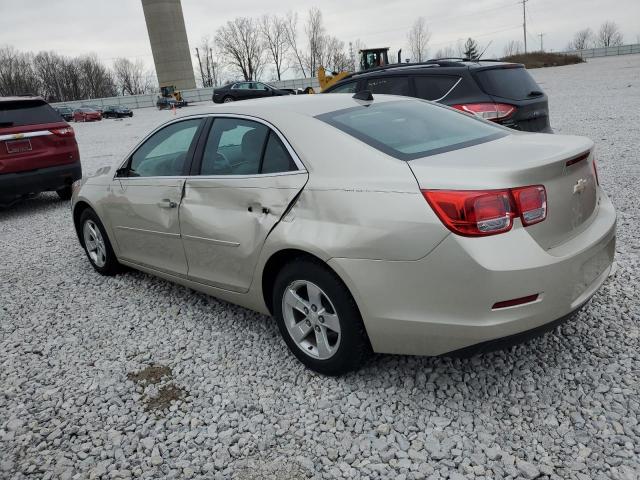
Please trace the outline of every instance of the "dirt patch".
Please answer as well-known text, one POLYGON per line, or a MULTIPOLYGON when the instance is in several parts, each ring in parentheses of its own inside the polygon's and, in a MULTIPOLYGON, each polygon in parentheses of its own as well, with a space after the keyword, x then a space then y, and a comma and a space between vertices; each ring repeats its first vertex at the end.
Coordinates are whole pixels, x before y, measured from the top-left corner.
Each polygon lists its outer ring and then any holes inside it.
POLYGON ((504 61, 524 64, 527 69, 575 64, 585 62, 579 55, 554 53, 548 52, 530 52, 526 54, 518 54, 501 58, 504 61))
POLYGON ((128 373, 127 378, 132 381, 139 384, 146 385, 157 384, 165 377, 171 377, 172 372, 170 367, 158 364, 153 364, 136 373, 128 373))
POLYGON ((149 411, 161 411, 169 408, 172 402, 182 399, 186 393, 184 389, 173 384, 169 384, 160 388, 157 395, 152 397, 148 397, 143 400, 144 402, 145 409, 149 411))

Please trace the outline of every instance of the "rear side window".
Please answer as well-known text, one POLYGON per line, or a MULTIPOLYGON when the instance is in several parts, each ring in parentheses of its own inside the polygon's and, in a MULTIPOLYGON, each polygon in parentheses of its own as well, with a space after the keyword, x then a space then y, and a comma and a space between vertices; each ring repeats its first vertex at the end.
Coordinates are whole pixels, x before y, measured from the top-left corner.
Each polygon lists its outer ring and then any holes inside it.
POLYGON ((344 84, 330 90, 328 93, 354 93, 356 92, 357 82, 350 82, 345 84, 344 84))
POLYGON ((42 100, 17 100, 15 101, 0 101, 0 127, 11 127, 61 122, 60 116, 52 107, 42 100))
POLYGON ((262 164, 261 173, 265 174, 270 173, 275 173, 298 170, 293 160, 282 142, 275 133, 271 130, 265 150, 262 164))
POLYGON ((370 79, 366 81, 365 88, 375 94, 379 94, 402 95, 406 96, 410 95, 409 82, 408 77, 399 77, 394 76, 390 77, 370 79))
POLYGON ((438 105, 419 100, 386 102, 378 103, 374 101, 370 106, 360 106, 319 115, 317 118, 349 134, 367 144, 389 155, 402 160, 409 160, 454 150, 490 141, 508 135, 502 128, 438 105))
POLYGON ((452 88, 459 81, 459 77, 440 75, 434 75, 430 76, 418 76, 414 77, 414 82, 416 93, 416 97, 432 101, 442 99, 452 88))
POLYGON ((531 93, 535 91, 541 91, 540 87, 526 69, 521 66, 516 68, 498 68, 478 71, 476 74, 478 81, 485 92, 490 95, 515 100, 522 100, 532 97, 531 93))

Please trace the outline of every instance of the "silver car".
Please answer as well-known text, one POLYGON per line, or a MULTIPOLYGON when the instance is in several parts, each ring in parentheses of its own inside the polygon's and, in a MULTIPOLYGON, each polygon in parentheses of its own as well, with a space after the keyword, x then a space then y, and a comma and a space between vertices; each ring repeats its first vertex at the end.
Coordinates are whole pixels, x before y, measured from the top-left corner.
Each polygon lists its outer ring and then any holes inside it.
POLYGON ((78 236, 94 269, 110 276, 126 265, 274 317, 289 349, 307 367, 325 374, 338 374, 358 367, 370 351, 398 354, 437 355, 468 348, 478 350, 498 339, 540 331, 581 308, 606 280, 614 259, 616 215, 612 204, 599 185, 591 140, 581 137, 516 132, 443 106, 416 99, 380 95, 373 98, 338 94, 284 97, 213 106, 163 124, 141 141, 123 161, 75 184, 71 209, 78 236))

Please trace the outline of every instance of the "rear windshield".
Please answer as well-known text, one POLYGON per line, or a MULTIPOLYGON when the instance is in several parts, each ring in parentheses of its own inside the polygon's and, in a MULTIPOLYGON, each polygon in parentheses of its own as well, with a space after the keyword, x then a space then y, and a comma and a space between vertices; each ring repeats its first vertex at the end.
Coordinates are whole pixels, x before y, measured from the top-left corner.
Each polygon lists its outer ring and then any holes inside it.
POLYGON ((409 160, 445 152, 493 140, 507 135, 505 129, 456 111, 420 100, 383 102, 375 104, 375 100, 370 106, 360 106, 319 115, 317 118, 351 135, 369 145, 389 155, 402 160, 409 160))
POLYGON ((10 127, 49 123, 56 123, 61 121, 60 115, 49 105, 44 100, 18 100, 14 101, 0 101, 0 127, 10 127))
POLYGON ((533 97, 532 92, 541 91, 540 87, 526 69, 521 66, 516 68, 500 68, 478 71, 476 74, 479 82, 484 91, 490 95, 515 100, 522 100, 533 97))

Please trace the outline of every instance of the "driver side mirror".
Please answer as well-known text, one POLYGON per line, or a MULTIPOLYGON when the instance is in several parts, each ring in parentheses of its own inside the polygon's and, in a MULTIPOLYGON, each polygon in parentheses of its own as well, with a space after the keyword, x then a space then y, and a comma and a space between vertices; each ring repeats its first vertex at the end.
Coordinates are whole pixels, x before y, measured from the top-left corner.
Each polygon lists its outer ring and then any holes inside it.
POLYGON ((269 91, 269 88, 267 87, 262 88, 265 90, 263 91, 269 91))

